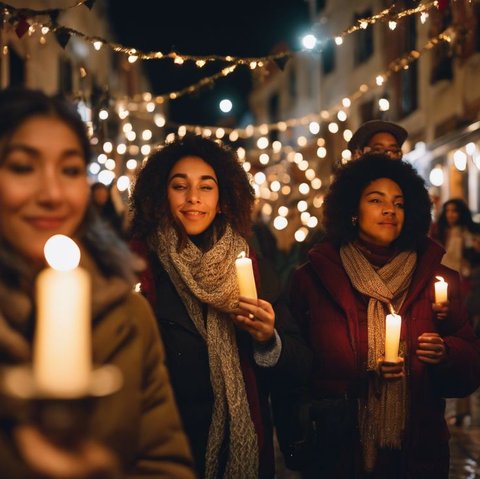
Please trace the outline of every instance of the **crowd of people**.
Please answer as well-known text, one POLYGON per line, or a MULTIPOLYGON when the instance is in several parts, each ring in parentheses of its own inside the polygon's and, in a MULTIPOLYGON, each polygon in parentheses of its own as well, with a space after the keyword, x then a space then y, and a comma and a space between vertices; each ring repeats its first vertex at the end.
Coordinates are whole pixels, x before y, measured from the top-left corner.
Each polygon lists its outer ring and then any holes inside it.
POLYGON ((306 478, 447 478, 449 469, 448 430, 445 414, 445 398, 466 398, 480 386, 480 355, 478 293, 480 278, 480 233, 463 201, 454 199, 446 202, 438 220, 432 225, 431 201, 424 182, 412 166, 402 160, 402 145, 408 133, 396 123, 369 121, 351 137, 352 161, 337 168, 324 202, 322 229, 284 283, 278 280, 272 248, 260 246, 273 240, 258 223, 253 224, 254 190, 234 150, 220 142, 192 134, 176 138, 152 153, 136 177, 130 198, 128 219, 115 208, 110 189, 100 184, 89 185, 87 167, 91 154, 85 126, 69 101, 24 88, 0 91, 0 369, 32 362, 38 307, 34 288, 39 274, 46 266, 43 247, 52 234, 71 236, 81 249, 81 265, 92 278, 91 330, 93 363, 116 365, 124 381, 118 392, 92 402, 86 434, 64 443, 19 399, 0 391, 0 476, 7 478, 148 478, 267 479, 276 477, 274 435, 278 437, 285 463, 306 478), (242 296, 237 282, 236 259, 243 254, 252 262, 258 297, 242 296), (397 318, 399 335, 393 357, 387 357, 386 315, 397 318), (448 283, 448 300, 436 302, 433 286, 439 275, 448 283))

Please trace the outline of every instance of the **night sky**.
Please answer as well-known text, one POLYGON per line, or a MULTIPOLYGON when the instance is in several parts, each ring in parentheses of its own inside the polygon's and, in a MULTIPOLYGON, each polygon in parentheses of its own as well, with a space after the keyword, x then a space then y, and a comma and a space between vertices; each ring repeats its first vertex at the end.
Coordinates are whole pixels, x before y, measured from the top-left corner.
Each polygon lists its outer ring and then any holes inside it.
MULTIPOLYGON (((286 42, 294 52, 300 50, 300 37, 309 28, 308 6, 305 0, 241 0, 237 2, 226 0, 110 0, 108 8, 113 32, 120 43, 145 51, 159 51, 168 52, 174 50, 179 53, 206 56, 213 54, 248 57, 269 55, 276 44, 286 42)), ((217 81, 212 88, 203 89, 194 94, 170 102, 170 117, 173 122, 206 125, 215 125, 222 115, 218 108, 220 98, 229 97, 234 103, 234 112, 237 122, 241 121, 247 110, 247 94, 251 84, 251 75, 246 67, 241 67, 231 75, 217 81)), ((170 60, 162 61, 144 61, 155 95, 181 89, 194 83, 204 76, 214 74, 225 65, 219 63, 199 69, 195 67, 173 65, 170 60)))

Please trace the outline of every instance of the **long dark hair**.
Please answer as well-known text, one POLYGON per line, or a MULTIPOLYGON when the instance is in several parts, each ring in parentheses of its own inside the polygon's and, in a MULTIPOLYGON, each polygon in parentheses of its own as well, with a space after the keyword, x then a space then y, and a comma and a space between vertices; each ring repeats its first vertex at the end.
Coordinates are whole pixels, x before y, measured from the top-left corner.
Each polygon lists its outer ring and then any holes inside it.
POLYGON ((464 200, 457 198, 452 198, 444 203, 442 206, 441 212, 438 218, 437 224, 438 228, 438 240, 443 244, 445 244, 447 233, 449 226, 447 222, 446 215, 447 206, 454 205, 459 214, 459 219, 457 225, 465 227, 468 231, 472 231, 474 224, 471 212, 464 200))

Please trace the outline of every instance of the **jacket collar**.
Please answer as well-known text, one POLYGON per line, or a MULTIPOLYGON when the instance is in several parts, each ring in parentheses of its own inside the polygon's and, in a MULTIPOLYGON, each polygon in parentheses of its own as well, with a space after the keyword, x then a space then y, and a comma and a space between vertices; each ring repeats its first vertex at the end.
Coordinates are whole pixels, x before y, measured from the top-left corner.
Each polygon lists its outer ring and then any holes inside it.
MULTIPOLYGON (((344 305, 353 303, 354 299, 350 281, 343 267, 340 257, 338 247, 327 241, 318 244, 312 248, 309 253, 309 257, 312 267, 324 286, 337 304, 344 309, 344 305)), ((412 280, 406 300, 402 308, 402 311, 407 309, 409 305, 427 285, 431 280, 440 266, 443 255, 445 251, 440 245, 427 237, 417 250, 418 256, 417 265, 412 280)))

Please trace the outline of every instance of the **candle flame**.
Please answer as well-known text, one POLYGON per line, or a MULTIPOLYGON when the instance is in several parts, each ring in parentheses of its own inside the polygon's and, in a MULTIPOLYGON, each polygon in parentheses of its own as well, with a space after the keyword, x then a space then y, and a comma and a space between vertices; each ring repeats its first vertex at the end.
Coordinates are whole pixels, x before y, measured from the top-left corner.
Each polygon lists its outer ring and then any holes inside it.
POLYGON ((395 309, 394 309, 393 305, 389 302, 387 305, 390 312, 390 314, 395 315, 396 315, 395 309))
POLYGON ((54 269, 60 271, 69 271, 74 269, 79 265, 80 257, 80 250, 77 244, 70 238, 61 234, 57 234, 49 238, 45 244, 44 248, 44 252, 47 263, 54 269))
POLYGON ((438 281, 441 282, 445 282, 444 278, 441 276, 436 276, 436 279, 440 280, 438 281))
POLYGON ((246 255, 245 251, 242 251, 237 257, 237 259, 245 258, 246 256, 246 255))

